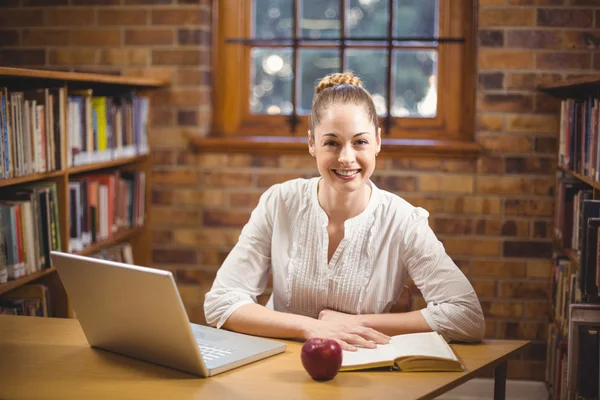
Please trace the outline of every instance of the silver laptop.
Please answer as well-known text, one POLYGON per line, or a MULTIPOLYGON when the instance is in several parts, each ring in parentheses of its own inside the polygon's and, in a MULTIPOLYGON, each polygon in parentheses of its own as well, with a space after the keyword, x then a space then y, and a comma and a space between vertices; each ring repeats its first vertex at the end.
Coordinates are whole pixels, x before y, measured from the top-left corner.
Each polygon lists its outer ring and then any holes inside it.
POLYGON ((51 255, 53 265, 57 270, 87 340, 91 346, 205 377, 211 376, 286 351, 286 344, 272 340, 190 323, 171 272, 119 263, 53 251, 51 255))

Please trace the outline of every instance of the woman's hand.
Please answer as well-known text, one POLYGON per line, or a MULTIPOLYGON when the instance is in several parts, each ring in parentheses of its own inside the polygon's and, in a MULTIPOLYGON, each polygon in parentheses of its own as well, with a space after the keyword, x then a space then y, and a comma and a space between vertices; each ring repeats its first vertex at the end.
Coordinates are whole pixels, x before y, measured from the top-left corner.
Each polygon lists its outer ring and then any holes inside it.
POLYGON ((319 315, 319 320, 314 320, 306 327, 304 335, 306 340, 315 337, 321 337, 335 340, 339 343, 343 350, 355 351, 357 346, 368 348, 375 348, 377 344, 385 344, 389 343, 390 337, 371 328, 363 326, 358 322, 358 318, 353 315, 341 313, 330 310, 323 310, 319 315))

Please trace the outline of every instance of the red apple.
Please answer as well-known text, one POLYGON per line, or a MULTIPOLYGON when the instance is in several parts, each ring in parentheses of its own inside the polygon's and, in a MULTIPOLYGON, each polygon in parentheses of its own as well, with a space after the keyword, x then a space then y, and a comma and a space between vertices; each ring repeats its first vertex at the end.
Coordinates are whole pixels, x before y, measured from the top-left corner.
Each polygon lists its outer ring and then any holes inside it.
POLYGON ((332 379, 338 374, 342 361, 342 351, 341 347, 335 340, 320 338, 311 338, 304 343, 301 350, 301 360, 304 368, 313 379, 319 381, 324 381, 332 379))

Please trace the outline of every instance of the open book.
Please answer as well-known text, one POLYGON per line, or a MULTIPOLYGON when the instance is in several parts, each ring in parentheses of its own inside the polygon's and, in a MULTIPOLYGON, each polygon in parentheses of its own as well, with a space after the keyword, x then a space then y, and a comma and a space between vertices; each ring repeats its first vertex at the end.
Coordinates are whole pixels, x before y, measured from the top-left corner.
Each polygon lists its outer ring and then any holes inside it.
POLYGON ((401 371, 463 371, 463 366, 445 340, 436 332, 408 334, 393 336, 388 344, 380 345, 373 349, 360 348, 356 351, 343 351, 342 365, 340 371, 346 371, 390 366, 391 367, 397 366, 401 371))

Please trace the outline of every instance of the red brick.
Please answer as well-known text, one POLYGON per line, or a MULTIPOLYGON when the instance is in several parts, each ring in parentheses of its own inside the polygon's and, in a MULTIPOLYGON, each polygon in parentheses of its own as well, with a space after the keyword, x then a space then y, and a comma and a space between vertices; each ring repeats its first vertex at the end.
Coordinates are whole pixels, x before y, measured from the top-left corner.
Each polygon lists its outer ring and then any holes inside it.
POLYGON ((479 45, 486 47, 504 47, 504 32, 501 30, 479 30, 479 45))
POLYGON ((553 70, 576 69, 589 69, 591 66, 591 54, 585 53, 561 52, 553 52, 551 53, 540 53, 535 55, 537 68, 553 70))
POLYGON ((526 270, 526 262, 518 262, 505 260, 499 261, 492 261, 476 260, 472 262, 471 271, 471 276, 504 278, 524 278, 526 270))
POLYGON ((484 156, 478 158, 477 172, 483 174, 499 174, 503 173, 503 161, 501 157, 484 156))
POLYGON ((490 298, 495 297, 496 293, 496 281, 492 280, 471 280, 472 285, 476 293, 479 298, 490 298))
POLYGON ((479 11, 479 26, 483 27, 500 26, 510 27, 517 26, 533 26, 535 22, 535 18, 534 9, 505 7, 495 7, 493 8, 481 8, 479 11))
POLYGON ((300 176, 294 173, 260 173, 257 177, 257 187, 262 188, 267 188, 273 185, 278 183, 282 183, 289 180, 299 178, 300 176))
POLYGON ((565 42, 564 47, 568 49, 578 49, 582 50, 597 49, 600 47, 600 32, 597 30, 593 31, 589 30, 581 31, 574 31, 569 30, 564 32, 565 42))
POLYGON ((154 65, 173 65, 177 66, 194 65, 199 65, 202 57, 202 52, 198 50, 156 50, 156 49, 152 51, 152 61, 154 65))
POLYGON ((546 137, 536 137, 534 143, 534 150, 536 153, 547 154, 556 154, 557 148, 557 142, 556 138, 546 137))
POLYGON ((527 153, 531 152, 532 146, 532 138, 524 136, 508 135, 496 136, 498 135, 487 135, 483 136, 479 136, 478 140, 484 149, 491 151, 505 153, 503 152, 516 153, 527 153))
POLYGON ((202 214, 200 210, 177 207, 170 207, 152 206, 152 223, 156 226, 178 226, 176 227, 185 226, 199 226, 203 223, 202 214))
MULTIPOLYGON (((57 9, 44 9, 44 15, 45 25, 53 27, 68 26, 84 26, 88 27, 93 25, 95 18, 93 9, 65 8, 61 8, 57 9)), ((30 23, 26 26, 39 26, 42 24, 32 24, 30 23)))
POLYGON ((202 264, 209 265, 216 265, 220 266, 225 260, 229 253, 228 252, 206 250, 202 252, 202 264))
POLYGON ((530 179, 518 177, 496 177, 485 179, 484 177, 480 177, 477 181, 476 193, 486 194, 509 195, 526 195, 530 193, 532 181, 530 179))
POLYGON ((521 113, 530 112, 533 110, 533 96, 526 94, 489 94, 485 93, 478 95, 477 101, 477 110, 480 111, 509 112, 521 113))
POLYGON ((529 237, 529 221, 519 220, 482 219, 480 219, 474 222, 474 232, 476 235, 495 236, 518 237, 529 237))
POLYGON ((450 198, 446 199, 445 204, 444 211, 449 213, 464 214, 469 214, 496 215, 500 215, 502 202, 499 198, 479 197, 461 197, 459 198, 450 198))
POLYGON ((252 186, 253 178, 249 172, 235 172, 213 171, 205 171, 202 177, 202 183, 204 186, 215 187, 247 187, 252 186))
POLYGON ((449 237, 444 240, 443 243, 448 253, 453 257, 456 255, 489 256, 501 256, 501 241, 494 239, 487 239, 476 238, 461 236, 457 236, 455 237, 449 237))
POLYGON ((87 49, 80 49, 58 48, 49 50, 49 63, 55 65, 71 65, 75 66, 86 65, 92 65, 96 64, 97 52, 95 48, 87 49))
POLYGON ((43 11, 39 10, 31 10, 20 8, 14 9, 3 9, 0 13, 0 27, 4 28, 19 27, 36 27, 43 26, 43 11))
POLYGON ((534 30, 509 30, 507 33, 507 47, 514 48, 545 49, 560 49, 563 45, 563 39, 562 32, 558 31, 534 30))
POLYGON ((412 192, 416 191, 417 185, 417 178, 413 176, 384 176, 378 174, 371 177, 374 184, 378 187, 385 190, 393 192, 412 192))
POLYGON ((535 319, 545 321, 547 321, 550 316, 550 302, 547 300, 543 301, 528 301, 524 303, 524 312, 523 317, 529 319, 535 319))
POLYGON ((20 35, 18 30, 9 30, 4 29, 0 30, 0 46, 8 47, 13 46, 18 46, 21 42, 20 35))
POLYGON ((494 114, 490 114, 479 112, 476 118, 476 127, 477 131, 487 131, 496 132, 504 130, 504 120, 503 115, 494 114))
POLYGON ((193 170, 175 169, 167 169, 169 170, 162 169, 158 170, 154 168, 152 175, 153 184, 160 185, 186 185, 192 187, 198 186, 199 180, 199 175, 198 171, 193 170))
POLYGON ((102 46, 119 46, 121 43, 121 33, 119 29, 79 29, 71 35, 71 44, 78 46, 93 46, 97 47, 102 46))
POLYGON ((177 33, 178 43, 180 45, 200 45, 211 46, 211 35, 210 31, 203 30, 199 29, 179 29, 177 33))
POLYGON ((585 28, 592 27, 593 15, 589 10, 581 9, 565 9, 558 8, 554 9, 537 9, 537 22, 538 26, 551 26, 563 28, 567 27, 580 28, 585 28))
POLYGON ((208 22, 209 18, 207 10, 197 8, 183 7, 175 9, 169 9, 153 10, 151 16, 151 23, 154 25, 173 25, 179 27, 186 25, 197 25, 208 22))
POLYGON ((504 86, 504 73, 493 72, 495 73, 483 73, 479 75, 479 89, 502 89, 504 86))
POLYGON ((550 282, 526 282, 506 281, 504 282, 500 282, 499 289, 499 296, 502 297, 515 299, 519 298, 528 299, 547 299, 550 292, 550 282))
POLYGON ((146 25, 148 18, 148 12, 140 9, 140 8, 134 9, 99 9, 97 12, 98 25, 124 26, 141 25, 146 25))
POLYGON ((555 158, 529 157, 507 157, 505 160, 505 172, 509 174, 542 174, 546 175, 550 171, 554 170, 556 163, 555 158))
POLYGON ((154 248, 152 254, 154 263, 163 264, 190 264, 195 265, 198 259, 196 250, 182 249, 158 249, 154 248))
POLYGON ((4 50, 0 50, 0 65, 9 66, 42 66, 46 64, 46 55, 44 50, 32 49, 33 50, 9 49, 4 50))
POLYGON ((526 322, 520 321, 518 322, 500 322, 499 327, 499 331, 502 338, 512 340, 518 339, 523 340, 546 340, 548 327, 546 323, 532 322, 526 322))
POLYGON ((460 234, 458 235, 470 234, 472 231, 472 220, 469 219, 452 217, 450 218, 436 217, 430 220, 430 224, 432 228, 436 234, 460 234))
POLYGON ((534 65, 533 63, 534 59, 532 54, 530 51, 518 50, 504 50, 483 48, 478 51, 478 66, 482 71, 488 69, 531 69, 534 65))
POLYGON ((173 109, 169 108, 161 107, 163 108, 153 108, 151 116, 152 120, 152 127, 169 126, 173 126, 175 123, 175 115, 173 109))
POLYGON ((172 45, 174 42, 174 34, 172 30, 168 29, 129 29, 125 31, 125 44, 128 45, 146 46, 165 45, 172 45))
POLYGON ((522 302, 512 302, 495 300, 493 301, 482 301, 481 306, 486 316, 487 317, 514 318, 520 318, 523 314, 524 307, 522 302))
POLYGON ((243 208, 245 207, 250 208, 254 208, 258 205, 259 199, 263 192, 258 192, 241 191, 237 192, 229 192, 229 200, 231 207, 236 208, 243 208))
POLYGON ((554 133, 558 132, 558 117, 553 115, 547 116, 549 115, 516 114, 514 115, 510 115, 506 117, 506 128, 508 132, 519 132, 542 133, 554 133))
POLYGON ((249 220, 250 212, 222 211, 211 210, 209 211, 205 211, 203 215, 204 221, 204 226, 213 227, 243 227, 249 220))
POLYGON ((550 258, 552 255, 552 242, 522 241, 510 241, 508 240, 504 242, 502 254, 505 257, 532 258, 550 258))
POLYGON ((70 41, 70 31, 65 29, 25 29, 22 33, 22 44, 28 46, 67 46, 70 41))
POLYGON ((554 210, 554 206, 553 201, 542 199, 535 200, 519 199, 505 199, 505 207, 504 211, 505 215, 513 216, 540 217, 552 217, 554 210))

